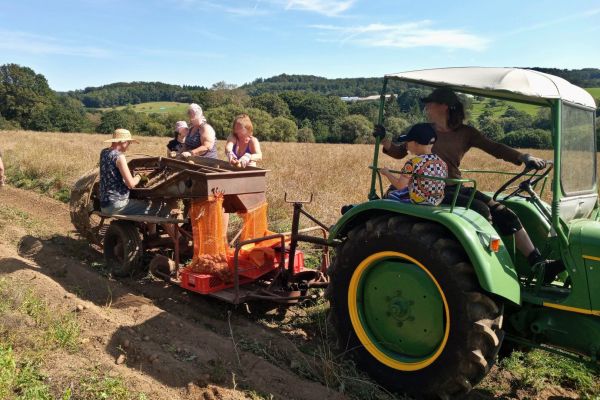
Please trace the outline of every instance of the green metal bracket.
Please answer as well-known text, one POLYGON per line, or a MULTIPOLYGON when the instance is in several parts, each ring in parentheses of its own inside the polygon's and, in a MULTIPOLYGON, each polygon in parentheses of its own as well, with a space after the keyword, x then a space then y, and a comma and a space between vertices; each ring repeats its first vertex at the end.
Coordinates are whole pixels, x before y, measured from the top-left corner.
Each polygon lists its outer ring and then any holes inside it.
MULTIPOLYGON (((371 167, 372 169, 371 183, 370 190, 368 196, 368 200, 374 200, 378 198, 376 191, 376 181, 378 173, 378 163, 379 149, 381 140, 378 136, 375 141, 373 162, 371 167)), ((383 86, 380 97, 380 103, 378 120, 378 124, 383 125, 384 119, 385 96, 387 89, 388 78, 384 78, 383 86)), ((380 186, 382 190, 382 186, 381 177, 379 175, 380 186)))
MULTIPOLYGON (((471 179, 463 178, 459 179, 455 178, 447 178, 437 177, 419 174, 413 174, 412 176, 434 180, 443 181, 448 185, 458 185, 457 191, 455 190, 451 207, 450 212, 453 212, 458 198, 458 195, 463 184, 472 184, 472 189, 469 199, 465 208, 469 209, 471 205, 475 195, 477 188, 477 184, 475 180, 471 179)), ((380 168, 369 166, 378 174, 381 187, 381 198, 383 198, 383 188, 381 184, 381 179, 380 168)), ((390 173, 401 174, 401 171, 394 170, 390 170, 390 173)))

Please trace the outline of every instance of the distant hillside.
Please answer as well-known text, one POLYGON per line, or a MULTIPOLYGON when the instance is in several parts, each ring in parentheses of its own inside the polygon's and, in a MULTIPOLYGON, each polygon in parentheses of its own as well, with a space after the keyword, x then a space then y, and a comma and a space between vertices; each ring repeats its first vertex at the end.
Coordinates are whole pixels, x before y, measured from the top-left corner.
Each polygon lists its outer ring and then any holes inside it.
MULTIPOLYGON (((213 91, 199 86, 183 86, 167 84, 159 82, 134 82, 130 83, 115 83, 98 87, 91 87, 68 93, 83 102, 87 108, 100 108, 113 107, 150 102, 179 102, 188 103, 193 101, 205 103, 207 93, 213 91)), ((360 78, 343 78, 331 79, 310 75, 294 75, 282 74, 265 79, 259 78, 250 83, 242 85, 239 89, 251 96, 256 96, 266 93, 280 93, 288 91, 301 91, 341 97, 363 97, 380 94, 382 82, 382 77, 360 78)), ((532 69, 562 77, 579 86, 591 88, 600 87, 600 69, 592 68, 573 70, 533 67, 532 69)), ((398 93, 414 85, 398 82, 390 82, 389 92, 398 93)))
POLYGON ((79 99, 87 108, 102 108, 122 106, 131 104, 132 105, 148 102, 166 101, 171 102, 183 102, 188 103, 197 99, 198 95, 207 92, 206 88, 198 86, 182 86, 162 83, 160 82, 132 82, 130 83, 115 83, 106 85, 99 87, 90 87, 77 91, 69 92, 69 94, 79 99))
MULTIPOLYGON (((301 91, 314 92, 326 95, 344 96, 353 97, 351 96, 364 97, 379 94, 382 86, 382 77, 370 78, 343 78, 331 79, 310 75, 292 75, 283 74, 265 79, 259 78, 249 84, 243 85, 242 88, 246 90, 250 96, 254 96, 266 93, 278 93, 288 91, 301 91)), ((399 88, 407 85, 395 84, 399 88)))
POLYGON ((558 76, 580 87, 591 88, 600 87, 600 69, 596 68, 587 68, 576 70, 549 68, 542 68, 534 67, 529 69, 531 69, 550 74, 558 76))

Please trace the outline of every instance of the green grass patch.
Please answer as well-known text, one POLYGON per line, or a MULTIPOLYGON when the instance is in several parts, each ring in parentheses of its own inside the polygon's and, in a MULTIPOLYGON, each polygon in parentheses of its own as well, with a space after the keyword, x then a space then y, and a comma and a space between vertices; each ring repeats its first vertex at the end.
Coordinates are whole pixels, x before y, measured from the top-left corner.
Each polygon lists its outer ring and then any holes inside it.
POLYGON ((48 400, 52 399, 49 386, 46 383, 46 378, 40 373, 38 364, 27 360, 19 360, 14 353, 12 347, 0 344, 0 398, 5 399, 34 400, 48 400))
POLYGON ((185 114, 189 105, 188 103, 170 102, 148 102, 144 103, 136 104, 132 105, 122 106, 111 108, 105 108, 99 109, 105 111, 113 109, 122 110, 128 108, 132 109, 133 111, 138 112, 150 114, 155 113, 163 114, 172 113, 185 114))
MULTIPOLYGON (((44 224, 32 217, 29 213, 4 205, 0 204, 0 232, 7 230, 11 227, 18 226, 23 228, 30 234, 34 234, 42 236, 49 233, 48 229, 44 224)), ((18 238, 12 238, 16 240, 18 238)))
POLYGON ((33 318, 37 325, 41 325, 45 324, 50 317, 50 314, 47 306, 45 302, 35 295, 31 289, 30 289, 25 292, 24 297, 21 304, 20 303, 19 311, 33 318))
POLYGON ((68 351, 73 352, 77 351, 80 333, 80 327, 78 322, 74 316, 70 314, 66 314, 52 321, 47 331, 47 335, 50 341, 62 348, 66 349, 68 351))
POLYGON ((487 110, 491 111, 496 118, 501 117, 507 110, 510 105, 519 111, 525 112, 534 117, 536 116, 540 107, 534 105, 505 101, 501 100, 485 99, 482 101, 478 101, 474 99, 472 108, 470 111, 470 116, 471 120, 476 120, 483 112, 487 110), (490 105, 495 104, 494 107, 490 105))
POLYGON ((579 395, 585 398, 600 398, 600 380, 596 372, 588 367, 584 364, 568 358, 556 355, 540 350, 533 350, 526 353, 515 351, 510 356, 502 361, 500 366, 509 371, 518 379, 518 385, 524 387, 529 387, 539 391, 549 385, 554 385, 572 389, 577 391, 579 395))
POLYGON ((69 379, 68 387, 52 385, 53 380, 46 376, 40 371, 53 371, 52 366, 44 363, 57 351, 78 352, 80 329, 76 314, 53 309, 31 289, 24 290, 23 286, 5 278, 0 278, 0 400, 43 400, 47 399, 78 400, 114 399, 119 400, 144 400, 148 398, 145 394, 130 391, 123 379, 97 367, 85 371, 69 379), (25 324, 21 326, 9 325, 4 326, 2 322, 11 315, 13 321, 17 320, 20 313, 22 321, 28 316, 35 322, 34 326, 25 324))
POLYGON ((74 399, 89 400, 100 399, 123 400, 144 400, 148 398, 144 393, 134 393, 129 390, 121 377, 102 374, 97 367, 91 374, 81 379, 76 388, 66 399, 74 399))
POLYGON ((40 173, 30 169, 26 170, 19 168, 17 165, 9 164, 6 170, 7 182, 18 188, 35 191, 46 195, 62 202, 67 203, 70 198, 70 188, 65 186, 66 177, 60 175, 46 176, 40 173))
POLYGON ((589 93, 596 99, 600 99, 600 88, 585 88, 585 90, 589 93))

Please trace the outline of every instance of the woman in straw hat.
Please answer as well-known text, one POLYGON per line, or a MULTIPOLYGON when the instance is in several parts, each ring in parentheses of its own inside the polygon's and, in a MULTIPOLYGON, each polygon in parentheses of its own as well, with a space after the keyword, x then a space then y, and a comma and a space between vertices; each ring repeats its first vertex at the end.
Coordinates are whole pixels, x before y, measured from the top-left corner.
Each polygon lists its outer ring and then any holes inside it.
POLYGON ((131 142, 140 143, 133 139, 131 133, 126 129, 116 129, 111 138, 103 142, 112 144, 111 146, 102 150, 100 157, 100 204, 102 213, 112 215, 112 214, 131 215, 158 215, 163 207, 163 203, 152 204, 152 208, 148 201, 129 198, 130 190, 139 184, 142 179, 141 175, 132 176, 130 171, 124 154, 128 149, 131 142))
POLYGON ((181 155, 185 158, 189 158, 195 156, 199 156, 213 158, 217 159, 216 134, 212 126, 208 124, 201 107, 197 104, 193 103, 188 108, 188 114, 191 123, 191 127, 188 134, 185 139, 185 150, 181 155))

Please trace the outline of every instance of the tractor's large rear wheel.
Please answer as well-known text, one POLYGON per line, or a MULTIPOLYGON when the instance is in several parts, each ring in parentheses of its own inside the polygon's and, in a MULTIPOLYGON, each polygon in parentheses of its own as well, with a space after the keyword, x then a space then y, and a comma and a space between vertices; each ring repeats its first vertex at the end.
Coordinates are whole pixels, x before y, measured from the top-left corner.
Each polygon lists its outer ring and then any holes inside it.
POLYGON ((71 220, 78 233, 92 244, 101 245, 104 231, 102 229, 101 218, 93 213, 99 205, 93 203, 97 202, 97 190, 99 179, 99 169, 95 168, 84 175, 76 182, 71 191, 70 204, 69 202, 71 220))
POLYGON ((352 229, 347 239, 338 249, 335 261, 329 271, 330 282, 327 294, 331 305, 330 318, 336 329, 338 344, 342 350, 352 354, 359 367, 384 386, 394 391, 410 393, 419 396, 449 398, 466 394, 487 374, 495 359, 501 343, 502 307, 484 293, 478 283, 474 270, 461 246, 446 229, 437 224, 400 216, 385 215, 374 218, 352 229))

